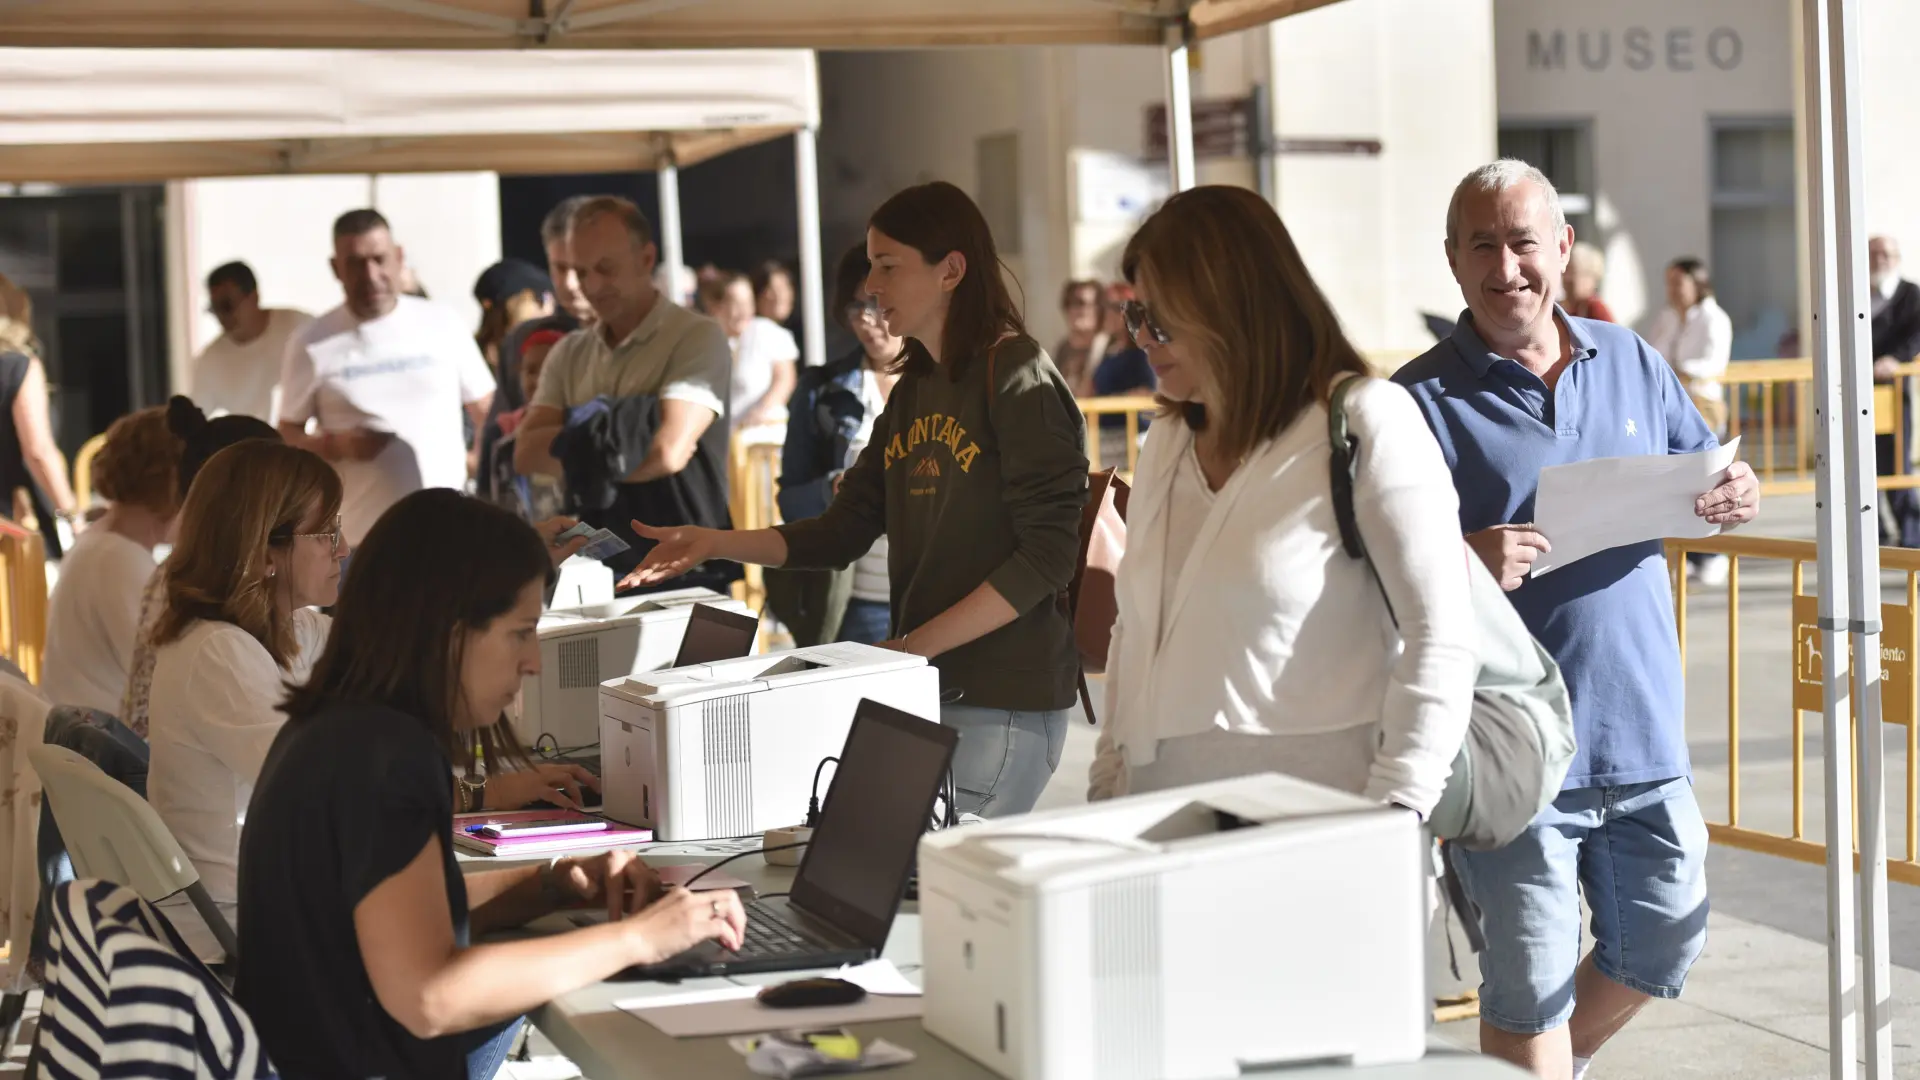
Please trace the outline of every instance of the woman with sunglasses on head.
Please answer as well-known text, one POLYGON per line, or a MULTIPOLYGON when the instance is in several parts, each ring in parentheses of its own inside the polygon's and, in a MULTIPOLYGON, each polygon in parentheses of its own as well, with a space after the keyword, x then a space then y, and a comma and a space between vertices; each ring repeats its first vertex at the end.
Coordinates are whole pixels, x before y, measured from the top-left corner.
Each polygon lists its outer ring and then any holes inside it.
POLYGON ((476 743, 493 755, 514 745, 503 711, 541 660, 537 629, 544 589, 554 572, 543 538, 508 511, 442 489, 409 494, 382 516, 359 549, 336 609, 338 629, 306 682, 284 697, 287 720, 265 757, 240 841, 241 947, 236 992, 283 1077, 398 1077, 487 1080, 503 1062, 522 1015, 567 992, 602 981, 629 966, 663 960, 709 939, 737 950, 746 918, 733 891, 665 890, 644 863, 623 851, 462 876, 450 846, 454 808, 447 773, 473 762, 476 743), (603 925, 504 943, 475 945, 473 939, 575 904, 603 907, 611 918, 603 925))
POLYGON ((1084 421, 1062 377, 1028 334, 1007 290, 991 234, 976 205, 954 185, 938 182, 903 190, 880 207, 869 221, 866 247, 873 267, 865 283, 888 333, 908 340, 893 368, 901 373, 866 449, 840 479, 832 504, 818 517, 753 532, 633 526, 657 545, 624 584, 654 584, 712 558, 802 568, 845 567, 887 536, 893 648, 926 656, 940 671, 945 698, 940 721, 961 733, 953 768, 959 811, 998 816, 1031 810, 1059 761, 1079 670, 1071 625, 1057 597, 1068 586, 1078 557, 1080 518, 1087 487, 1084 421))
POLYGON ((1150 428, 1129 504, 1129 548, 1116 583, 1119 616, 1112 635, 1105 720, 1090 778, 1090 798, 1102 798, 1272 770, 1428 813, 1440 795, 1465 732, 1475 674, 1467 560, 1448 466, 1407 391, 1367 373, 1270 204, 1242 188, 1202 187, 1175 195, 1150 217, 1125 249, 1124 270, 1138 294, 1126 307, 1130 331, 1146 350, 1159 380, 1163 419, 1150 428), (1344 409, 1358 446, 1352 501, 1360 532, 1378 575, 1343 549, 1330 491, 1329 401, 1336 386, 1352 377, 1344 409))

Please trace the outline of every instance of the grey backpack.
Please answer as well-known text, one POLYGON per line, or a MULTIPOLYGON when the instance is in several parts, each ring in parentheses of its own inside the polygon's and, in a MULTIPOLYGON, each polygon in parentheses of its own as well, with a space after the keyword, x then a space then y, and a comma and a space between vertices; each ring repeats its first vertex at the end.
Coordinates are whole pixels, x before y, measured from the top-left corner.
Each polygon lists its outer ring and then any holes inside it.
MULTIPOLYGON (((1509 843, 1558 796, 1575 748, 1570 700, 1557 664, 1530 633, 1493 576, 1477 558, 1467 552, 1476 638, 1473 649, 1479 664, 1469 726, 1442 795, 1427 820, 1435 836, 1470 850, 1489 850, 1509 843)), ((1333 505, 1344 549, 1351 557, 1364 560, 1379 586, 1379 576, 1367 553, 1353 508, 1353 487, 1359 441, 1349 430, 1345 408, 1346 395, 1363 380, 1356 377, 1343 380, 1333 391, 1329 408, 1333 505)), ((1392 606, 1381 585, 1381 595, 1392 618, 1392 606)))

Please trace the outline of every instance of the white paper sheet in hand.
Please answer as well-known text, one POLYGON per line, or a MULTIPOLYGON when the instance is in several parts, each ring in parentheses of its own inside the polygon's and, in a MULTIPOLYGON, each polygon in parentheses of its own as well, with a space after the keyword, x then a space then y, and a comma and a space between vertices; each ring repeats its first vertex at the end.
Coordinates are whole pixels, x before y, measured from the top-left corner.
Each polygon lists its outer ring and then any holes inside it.
POLYGON ((1603 458, 1550 467, 1540 470, 1533 525, 1554 549, 1533 563, 1531 574, 1539 576, 1606 549, 1657 539, 1697 539, 1715 535, 1721 530, 1694 513, 1698 497, 1715 487, 1738 454, 1739 437, 1717 448, 1693 454, 1603 458))

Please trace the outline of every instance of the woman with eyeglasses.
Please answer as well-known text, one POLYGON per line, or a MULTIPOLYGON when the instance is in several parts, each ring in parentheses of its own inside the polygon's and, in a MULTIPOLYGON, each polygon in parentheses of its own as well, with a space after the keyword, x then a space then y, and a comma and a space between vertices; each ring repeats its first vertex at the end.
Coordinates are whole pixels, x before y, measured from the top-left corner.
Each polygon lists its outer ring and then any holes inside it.
MULTIPOLYGON (((280 443, 256 440, 232 445, 207 460, 182 506, 176 546, 168 559, 165 606, 156 625, 154 663, 148 695, 149 800, 193 863, 210 895, 232 922, 240 828, 254 780, 285 718, 279 707, 286 684, 304 681, 326 642, 331 620, 317 609, 335 602, 347 548, 340 532, 341 484, 335 469, 316 454, 280 443)), ((170 916, 202 958, 218 958, 218 948, 198 916, 184 906, 170 916)))
POLYGON ((1138 295, 1125 306, 1130 331, 1147 353, 1159 380, 1163 419, 1151 427, 1136 473, 1129 511, 1129 547, 1116 584, 1119 616, 1112 635, 1105 716, 1088 794, 1096 799, 1266 771, 1281 772, 1427 813, 1440 795, 1467 727, 1475 671, 1467 557, 1448 465, 1406 390, 1370 377, 1270 204, 1242 188, 1202 187, 1172 196, 1130 240, 1122 264, 1138 295), (1358 444, 1352 506, 1374 569, 1343 550, 1331 495, 1329 405, 1334 388, 1350 378, 1345 414, 1358 444))
POLYGON ((886 535, 892 635, 886 646, 928 657, 942 675, 942 723, 959 730, 960 740, 953 766, 958 810, 996 817, 1031 810, 1059 762, 1079 670, 1072 628, 1058 597, 1071 580, 1079 553, 1079 525, 1087 487, 1084 422, 1072 395, 1047 355, 1029 335, 1008 291, 990 230, 973 200, 952 184, 937 182, 903 190, 880 207, 868 222, 867 253, 873 266, 865 282, 887 332, 906 341, 891 369, 901 375, 863 453, 840 478, 834 501, 817 517, 754 532, 633 526, 656 545, 623 584, 653 585, 712 558, 800 568, 846 567, 886 535))
MULTIPOLYGON (((858 340, 856 347, 834 362, 802 372, 791 400, 777 498, 783 521, 792 522, 820 516, 832 500, 835 484, 865 446, 900 375, 892 369, 904 343, 887 329, 864 286, 871 267, 863 243, 845 251, 836 270, 832 316, 858 340)), ((890 617, 887 538, 883 535, 851 568, 837 572, 767 570, 768 605, 803 647, 841 639, 874 645, 888 638, 890 617)))

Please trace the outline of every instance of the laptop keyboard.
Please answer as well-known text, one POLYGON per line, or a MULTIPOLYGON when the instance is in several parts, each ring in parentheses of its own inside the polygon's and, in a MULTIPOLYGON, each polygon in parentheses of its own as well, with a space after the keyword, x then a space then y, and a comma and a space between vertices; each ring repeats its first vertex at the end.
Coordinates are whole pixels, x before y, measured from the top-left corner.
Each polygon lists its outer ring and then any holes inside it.
POLYGON ((778 909, 754 899, 744 905, 747 924, 742 948, 734 955, 744 957, 756 956, 773 957, 808 954, 842 947, 802 926, 795 926, 783 919, 778 909))

